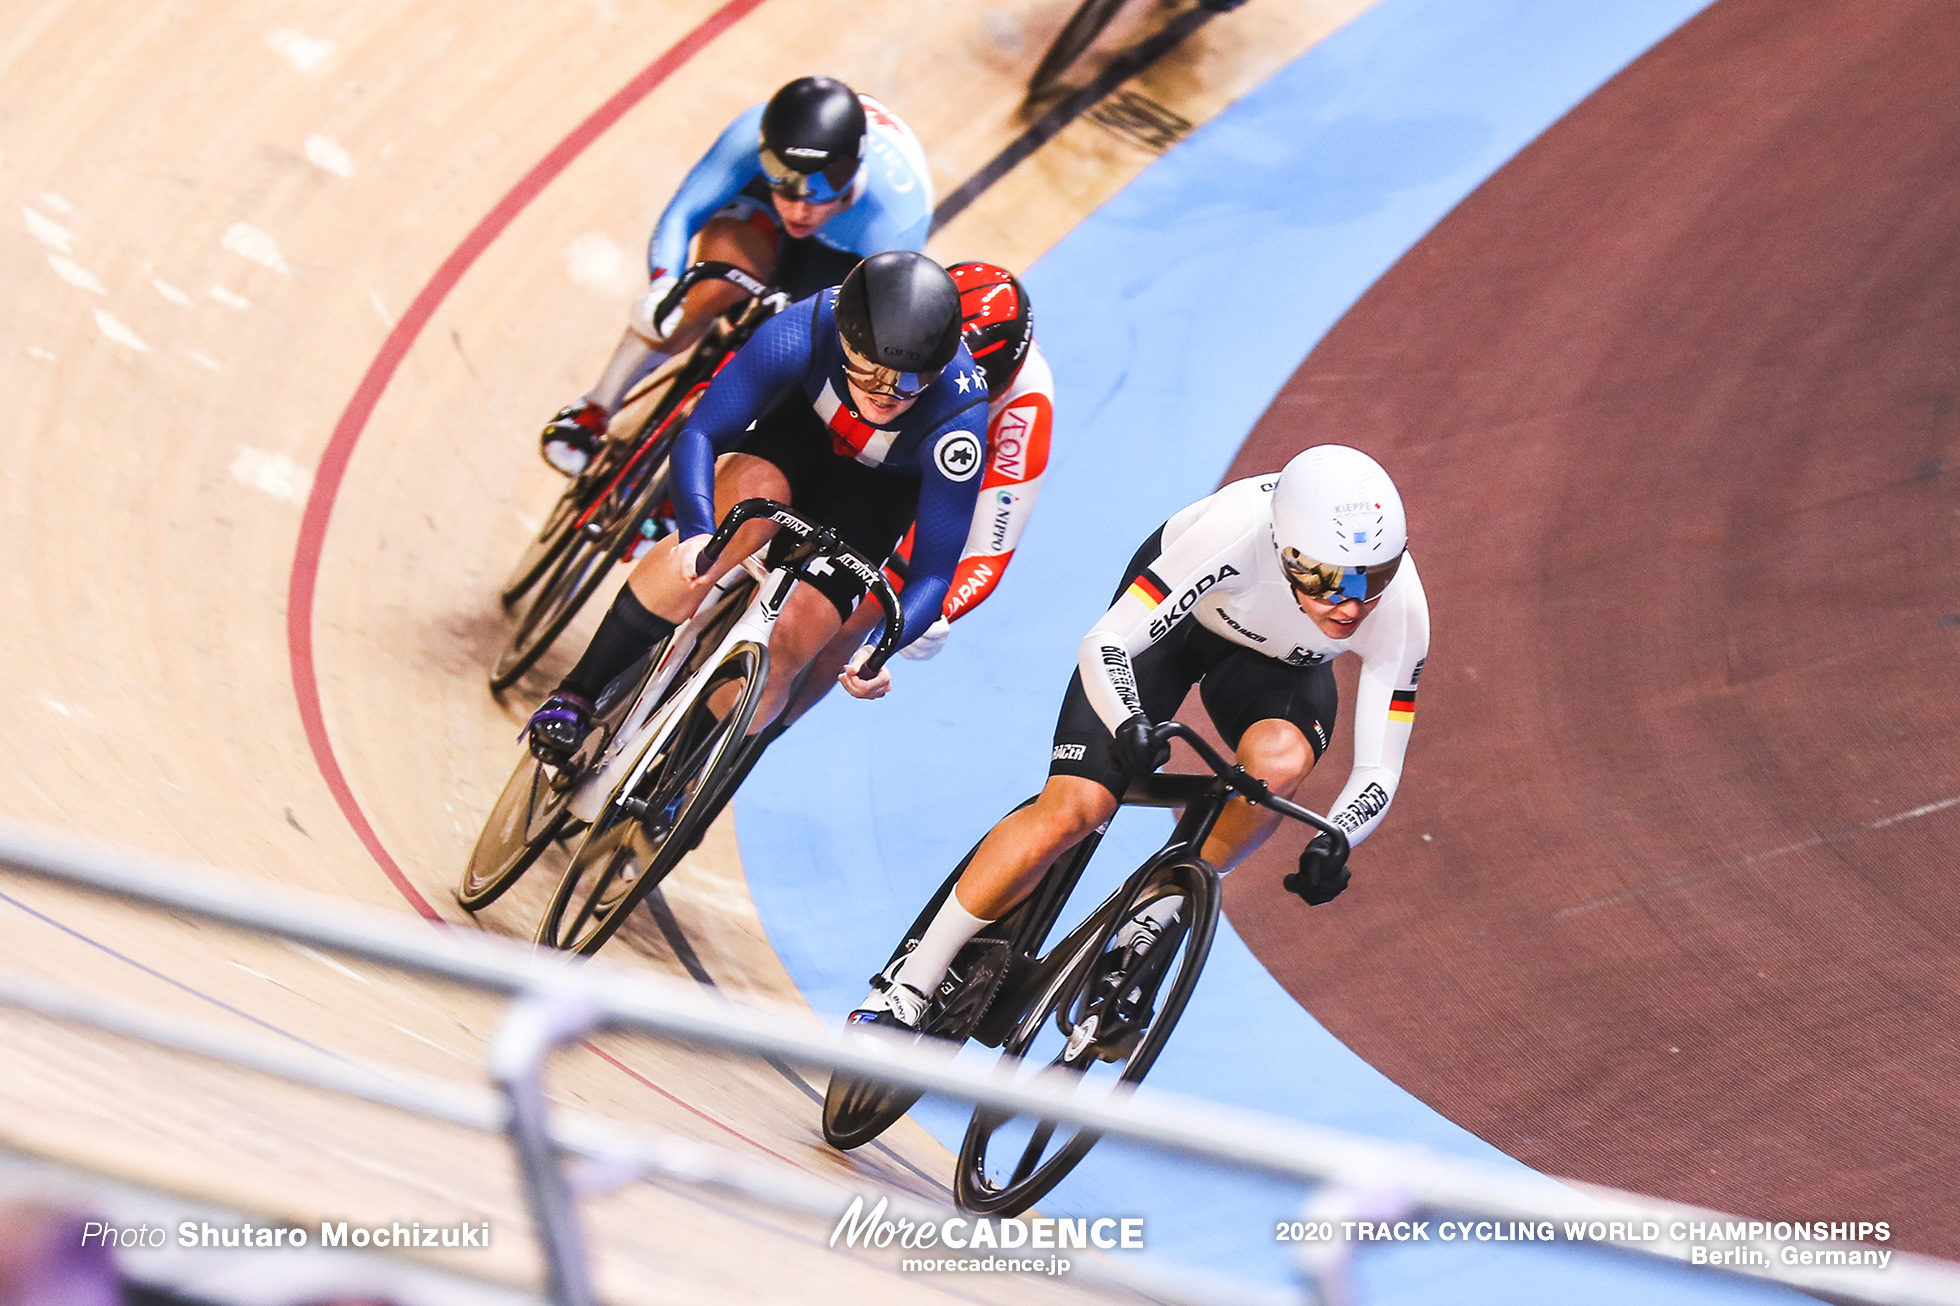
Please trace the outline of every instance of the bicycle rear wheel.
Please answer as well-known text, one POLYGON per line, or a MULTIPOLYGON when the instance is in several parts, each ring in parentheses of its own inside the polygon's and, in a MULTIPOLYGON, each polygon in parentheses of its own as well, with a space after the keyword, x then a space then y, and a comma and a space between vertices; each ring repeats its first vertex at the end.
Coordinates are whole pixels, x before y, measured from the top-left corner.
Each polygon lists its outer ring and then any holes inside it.
POLYGON ((535 937, 541 945, 590 956, 617 932, 631 912, 697 841, 725 771, 736 762, 767 675, 767 650, 748 640, 731 649, 656 747, 658 751, 629 790, 615 793, 573 856, 541 920, 535 937))
MULTIPOLYGON (((1188 858, 1139 873, 1125 887, 1127 903, 1100 932, 1090 935, 1025 1010, 1005 1046, 1004 1066, 1018 1081, 1062 1073, 1081 1077, 1075 1091, 1140 1082, 1161 1053, 1202 971, 1215 930, 1218 908, 1218 875, 1206 862, 1188 858), (1124 924, 1141 909, 1173 893, 1185 899, 1178 919, 1128 973, 1112 965, 1111 943, 1124 924)), ((962 1144, 955 1174, 955 1195, 962 1208, 988 1215, 1013 1215, 1025 1210, 1058 1185, 1098 1141, 1094 1132, 983 1107, 976 1109, 962 1144)))
POLYGON ((630 395, 622 411, 631 409, 651 396, 652 403, 631 439, 606 440, 588 467, 568 483, 545 520, 508 575, 499 599, 509 609, 549 570, 573 537, 573 526, 643 443, 653 437, 685 389, 677 388, 679 368, 643 383, 630 395))
MULTIPOLYGON (((1015 940, 1022 938, 1022 922, 1032 900, 994 923, 985 934, 970 941, 957 955, 934 995, 921 1031, 925 1036, 958 1045, 976 1036, 1013 969, 1015 940)), ((826 1089, 822 1124, 827 1142, 843 1151, 870 1142, 905 1115, 922 1095, 917 1091, 834 1073, 826 1089)), ((887 958, 886 967, 917 944, 979 849, 976 843, 927 902, 904 936, 904 942, 887 958)), ((1071 855, 1082 856, 1093 850, 1093 840, 1086 846, 1071 855)), ((1031 797, 1015 807, 1016 812, 1036 801, 1031 797)))

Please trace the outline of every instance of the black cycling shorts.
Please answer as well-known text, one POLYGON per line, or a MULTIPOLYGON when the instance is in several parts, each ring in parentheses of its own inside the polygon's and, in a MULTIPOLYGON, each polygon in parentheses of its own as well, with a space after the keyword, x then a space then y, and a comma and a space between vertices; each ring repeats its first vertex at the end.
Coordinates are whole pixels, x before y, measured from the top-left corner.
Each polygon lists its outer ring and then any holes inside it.
MULTIPOLYGON (((1156 724, 1174 717, 1193 685, 1198 685, 1204 706, 1220 736, 1234 750, 1252 723, 1269 719, 1286 720, 1303 731, 1318 761, 1331 737, 1338 716, 1338 691, 1330 662, 1296 667, 1220 637, 1188 615, 1158 642, 1131 660, 1144 713, 1156 724)), ((1078 669, 1072 676, 1056 724, 1049 774, 1077 776, 1100 783, 1120 800, 1129 779, 1110 756, 1114 738, 1089 701, 1078 669)), ((1161 528, 1136 552, 1111 602, 1161 553, 1161 528)))
POLYGON ((825 245, 813 236, 797 239, 785 236, 779 258, 771 277, 772 283, 780 288, 795 302, 832 286, 839 285, 861 260, 859 255, 825 245))
MULTIPOLYGON (((893 550, 916 514, 920 483, 919 474, 874 469, 833 451, 831 433, 799 390, 765 413, 730 450, 763 458, 778 468, 789 481, 789 503, 805 520, 834 529, 845 545, 875 567, 893 550)), ((830 599, 842 619, 847 618, 865 593, 865 585, 840 568, 808 575, 807 582, 830 599)), ((772 566, 797 540, 786 532, 779 532, 765 558, 772 566)))

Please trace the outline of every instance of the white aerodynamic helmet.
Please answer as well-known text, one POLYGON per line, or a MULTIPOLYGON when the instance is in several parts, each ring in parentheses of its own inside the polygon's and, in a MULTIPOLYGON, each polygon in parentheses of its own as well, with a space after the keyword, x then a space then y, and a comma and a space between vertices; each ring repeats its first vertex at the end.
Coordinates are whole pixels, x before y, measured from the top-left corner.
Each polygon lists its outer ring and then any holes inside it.
POLYGON ((1366 602, 1379 597, 1399 568, 1407 543, 1407 527, 1402 501, 1389 475, 1374 459, 1356 449, 1336 444, 1308 448, 1291 459, 1281 471, 1272 499, 1274 545, 1290 584, 1303 595, 1334 603, 1354 599, 1366 602))

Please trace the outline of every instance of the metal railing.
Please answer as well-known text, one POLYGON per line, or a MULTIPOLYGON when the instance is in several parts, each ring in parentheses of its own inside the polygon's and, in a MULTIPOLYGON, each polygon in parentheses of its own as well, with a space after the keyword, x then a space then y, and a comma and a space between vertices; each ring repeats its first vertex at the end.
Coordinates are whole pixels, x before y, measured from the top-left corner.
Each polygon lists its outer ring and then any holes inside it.
MULTIPOLYGON (((295 1049, 60 987, 0 974, 0 1003, 467 1127, 504 1133, 513 1147, 545 1263, 547 1297, 557 1306, 589 1306, 594 1301, 578 1212, 579 1192, 637 1176, 713 1187, 792 1212, 835 1219, 842 1213, 844 1189, 805 1173, 764 1166, 707 1144, 646 1136, 614 1122, 548 1104, 541 1079, 551 1052, 602 1031, 624 1031, 868 1078, 1074 1126, 1164 1152, 1314 1184, 1302 1220, 1391 1222, 1441 1212, 1494 1221, 1597 1227, 1584 1243, 1687 1265, 1699 1240, 1673 1234, 1673 1226, 1762 1222, 1377 1140, 1145 1088, 1079 1099, 1068 1084, 1040 1078, 1011 1081, 892 1039, 842 1036, 810 1025, 807 1013, 739 1005, 694 985, 596 962, 579 964, 494 936, 438 930, 402 915, 242 880, 198 866, 91 844, 17 823, 0 822, 0 869, 206 919, 513 998, 488 1055, 494 1091, 295 1049), (567 1172, 565 1156, 583 1159, 583 1174, 567 1172)), ((1960 1306, 1960 1265, 1909 1253, 1893 1253, 1881 1273, 1830 1264, 1721 1265, 1722 1272, 1877 1306, 1960 1306)), ((1170 1302, 1275 1301, 1275 1291, 1153 1265, 1148 1277, 1111 1257, 1079 1264, 1077 1276, 1170 1302)), ((1355 1242, 1302 1243, 1301 1268, 1319 1306, 1349 1306, 1355 1242)))

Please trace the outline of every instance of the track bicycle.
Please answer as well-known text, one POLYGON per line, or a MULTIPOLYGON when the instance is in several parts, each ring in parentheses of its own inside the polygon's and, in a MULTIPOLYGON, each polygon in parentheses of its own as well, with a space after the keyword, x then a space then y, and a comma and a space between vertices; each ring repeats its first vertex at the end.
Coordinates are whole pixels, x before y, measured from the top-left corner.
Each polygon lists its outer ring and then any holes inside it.
MULTIPOLYGON (((1182 737, 1211 771, 1201 775, 1156 773, 1132 779, 1121 805, 1182 809, 1167 842, 1063 939, 1041 951, 1108 827, 1104 825, 1058 859, 1031 895, 963 948, 928 1003, 920 1034, 956 1046, 969 1038, 1004 1051, 1003 1072, 1018 1078, 1067 1074, 1108 1086, 1140 1082, 1157 1059, 1197 983, 1214 936, 1220 907, 1220 876, 1199 851, 1234 794, 1330 835, 1337 864, 1349 855, 1346 834, 1325 818, 1271 792, 1265 784, 1222 757, 1191 728, 1174 720, 1154 727, 1158 743, 1182 737), (1184 900, 1171 924, 1144 946, 1116 947, 1119 933, 1152 906, 1174 895, 1184 900)), ((957 1159, 954 1190, 961 1207, 984 1215, 1017 1215, 1053 1189, 1095 1145, 1097 1134, 981 1106, 972 1116, 957 1159)), ((827 1089, 823 1114, 824 1137, 839 1149, 862 1146, 898 1120, 921 1096, 916 1091, 835 1074, 827 1089)), ((916 919, 891 962, 914 947, 975 854, 969 852, 916 919)))
POLYGON ((711 564, 745 522, 762 518, 778 525, 777 540, 727 573, 704 597, 692 618, 606 690, 596 707, 594 728, 562 771, 526 754, 495 804, 457 890, 458 902, 475 911, 505 892, 554 840, 584 833, 537 926, 536 940, 546 946, 591 956, 621 927, 631 912, 698 842, 777 732, 749 733, 769 672, 769 636, 790 592, 814 564, 853 574, 885 611, 884 630, 860 674, 872 678, 896 650, 903 629, 900 602, 879 567, 847 549, 832 529, 812 524, 775 500, 749 499, 735 505, 701 553, 701 567, 711 564))
MULTIPOLYGON (((1043 56, 1029 82, 1027 101, 1031 104, 1044 100, 1057 91, 1069 70, 1088 50, 1105 29, 1111 25, 1128 0, 1082 0, 1043 56)), ((1215 13, 1227 12, 1240 6, 1245 0, 1199 0, 1198 8, 1215 13)))
POLYGON ((517 621, 493 666, 488 683, 498 693, 515 683, 556 640, 618 562, 628 561, 665 531, 658 511, 668 496, 667 453, 718 370, 766 320, 787 305, 788 298, 729 262, 704 261, 689 268, 658 307, 656 321, 675 310, 694 286, 717 279, 746 291, 748 299, 718 321, 698 345, 636 386, 622 412, 651 397, 651 404, 631 437, 607 438, 584 471, 570 481, 507 578, 500 597, 517 621))

